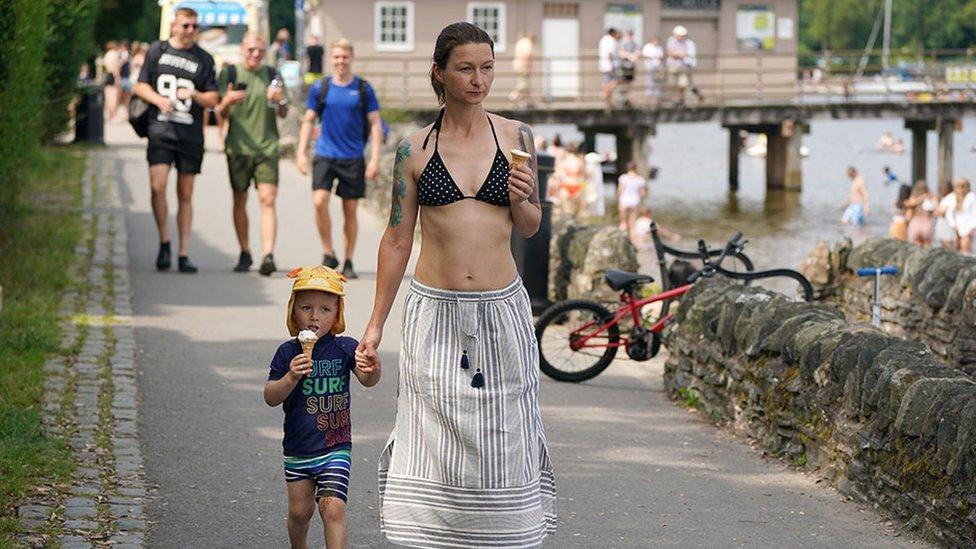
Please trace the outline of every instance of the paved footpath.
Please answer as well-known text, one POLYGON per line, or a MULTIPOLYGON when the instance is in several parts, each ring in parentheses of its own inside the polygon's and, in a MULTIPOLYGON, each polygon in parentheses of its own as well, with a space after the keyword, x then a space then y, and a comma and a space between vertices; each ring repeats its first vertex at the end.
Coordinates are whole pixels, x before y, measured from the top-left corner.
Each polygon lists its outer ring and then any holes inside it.
MULTIPOLYGON (((108 133, 109 151, 94 158, 113 167, 126 213, 139 403, 139 435, 147 480, 153 492, 146 508, 149 522, 146 544, 153 547, 285 547, 286 496, 280 461, 281 411, 263 404, 262 390, 270 357, 286 335, 284 323, 289 284, 282 273, 295 266, 320 261, 321 254, 312 219, 309 185, 289 161, 281 164, 279 247, 276 256, 280 271, 274 277, 231 273, 238 252, 231 223, 231 199, 223 155, 208 151, 194 197, 194 236, 190 256, 201 266, 200 274, 157 273, 153 267, 157 243, 151 216, 144 147, 124 126, 111 126, 108 133)), ((854 504, 812 478, 761 456, 741 440, 730 436, 668 400, 661 387, 661 361, 639 364, 619 360, 596 380, 582 384, 560 384, 544 378, 541 387, 542 410, 557 477, 559 523, 557 536, 545 544, 554 548, 716 547, 721 546, 778 547, 918 547, 926 545, 899 535, 881 517, 854 504)), ((349 510, 351 548, 390 548, 378 530, 376 460, 393 424, 400 308, 397 304, 383 340, 384 380, 368 391, 354 383, 354 459, 349 510)), ((347 284, 347 333, 360 336, 371 308, 376 249, 385 221, 363 211, 360 248, 354 260, 362 277, 347 284)), ((258 250, 256 197, 251 195, 252 249, 258 250)), ((322 540, 322 527, 314 522, 309 539, 322 540)))

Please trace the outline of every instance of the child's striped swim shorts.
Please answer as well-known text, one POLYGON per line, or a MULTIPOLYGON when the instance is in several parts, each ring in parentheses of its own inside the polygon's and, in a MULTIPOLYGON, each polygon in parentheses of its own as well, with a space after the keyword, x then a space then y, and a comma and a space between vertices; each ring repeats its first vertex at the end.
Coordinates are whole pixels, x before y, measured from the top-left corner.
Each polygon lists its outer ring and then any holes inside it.
POLYGON ((331 452, 323 456, 301 457, 293 457, 285 456, 284 461, 284 469, 286 481, 293 482, 308 479, 313 480, 316 485, 315 500, 325 497, 339 497, 343 502, 347 501, 351 460, 349 450, 344 449, 331 452))

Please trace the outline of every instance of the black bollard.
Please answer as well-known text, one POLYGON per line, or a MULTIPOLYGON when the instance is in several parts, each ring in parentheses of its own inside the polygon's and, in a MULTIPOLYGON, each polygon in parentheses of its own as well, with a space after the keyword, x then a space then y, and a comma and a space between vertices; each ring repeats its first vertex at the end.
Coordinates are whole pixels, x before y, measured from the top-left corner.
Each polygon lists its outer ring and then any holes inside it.
POLYGON ((101 87, 96 85, 84 85, 79 88, 79 100, 76 107, 75 120, 75 133, 74 142, 103 143, 103 120, 104 96, 101 87))
POLYGON ((548 299, 549 249, 551 236, 552 210, 553 204, 546 199, 547 181, 554 169, 555 158, 545 154, 538 154, 537 182, 542 210, 542 217, 538 232, 526 240, 513 231, 511 242, 511 248, 520 275, 530 298, 533 314, 538 315, 552 304, 548 299))

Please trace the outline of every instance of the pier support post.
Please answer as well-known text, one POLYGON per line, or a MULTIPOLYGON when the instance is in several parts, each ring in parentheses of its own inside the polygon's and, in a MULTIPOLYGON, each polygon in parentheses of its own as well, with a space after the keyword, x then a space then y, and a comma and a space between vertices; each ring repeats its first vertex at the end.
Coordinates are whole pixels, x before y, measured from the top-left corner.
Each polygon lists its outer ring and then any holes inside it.
POLYGON ((935 129, 935 122, 931 120, 905 120, 905 128, 912 132, 912 165, 911 169, 912 177, 911 183, 920 180, 926 179, 927 141, 927 131, 935 129))
POLYGON ((799 192, 802 188, 802 160, 801 153, 802 135, 807 126, 803 123, 790 120, 786 120, 778 127, 767 133, 766 177, 767 189, 784 189, 799 192))
POLYGON ((739 157, 742 147, 742 141, 739 128, 733 127, 729 127, 728 170, 728 179, 730 192, 737 192, 739 187, 739 157))
POLYGON ((638 125, 630 125, 620 131, 615 132, 617 159, 617 173, 622 174, 626 172, 626 165, 630 162, 634 162, 637 166, 638 173, 647 174, 649 169, 648 161, 645 152, 646 141, 655 134, 654 126, 638 125))
POLYGON ((938 164, 937 168, 939 189, 945 186, 951 187, 953 175, 953 134, 955 130, 956 120, 952 119, 940 119, 937 124, 938 138, 938 154, 937 158, 938 164))

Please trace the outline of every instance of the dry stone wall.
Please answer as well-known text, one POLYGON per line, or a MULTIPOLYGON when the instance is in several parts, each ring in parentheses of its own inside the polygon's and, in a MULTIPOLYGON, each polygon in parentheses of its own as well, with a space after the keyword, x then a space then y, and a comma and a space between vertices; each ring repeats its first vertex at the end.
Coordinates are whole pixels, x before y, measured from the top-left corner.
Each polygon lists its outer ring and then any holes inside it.
POLYGON ((681 303, 674 323, 664 333, 669 354, 664 375, 666 389, 674 396, 696 406, 716 420, 757 439, 768 450, 797 465, 816 470, 843 492, 865 502, 876 504, 943 545, 951 547, 973 547, 976 542, 976 383, 965 373, 940 361, 924 344, 891 336, 864 324, 850 324, 836 306, 795 302, 767 290, 711 280, 697 284, 681 303))
POLYGON ((896 265, 900 271, 898 275, 881 277, 882 327, 886 332, 926 344, 938 357, 971 375, 976 377, 976 258, 937 248, 926 249, 894 239, 873 239, 853 248, 848 239, 829 247, 825 241, 818 244, 803 265, 803 271, 814 284, 823 300, 838 305, 848 318, 869 322, 873 297, 873 278, 860 278, 855 275, 857 268, 896 265))
POLYGON ((582 298, 606 302, 618 302, 618 293, 609 288, 604 281, 604 273, 610 269, 636 272, 639 266, 635 249, 625 232, 614 226, 581 225, 568 216, 554 218, 550 246, 549 283, 549 299, 553 301, 582 298))

